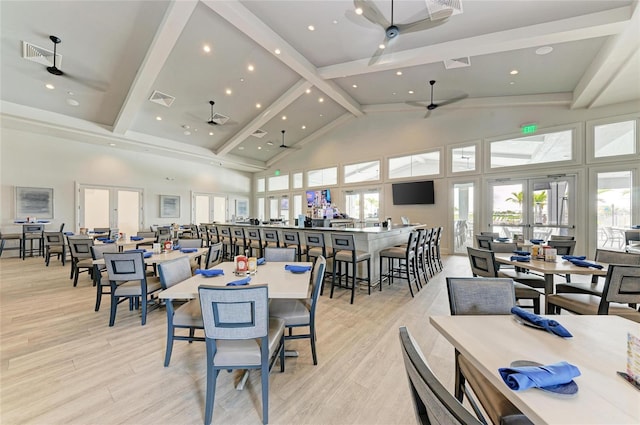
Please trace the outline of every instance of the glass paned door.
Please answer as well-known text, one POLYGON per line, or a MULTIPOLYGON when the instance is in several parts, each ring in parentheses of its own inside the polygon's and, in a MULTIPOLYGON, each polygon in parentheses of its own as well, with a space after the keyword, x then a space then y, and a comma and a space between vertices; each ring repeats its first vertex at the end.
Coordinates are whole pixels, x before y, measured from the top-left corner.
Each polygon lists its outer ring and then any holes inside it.
POLYGON ((523 235, 527 237, 525 230, 527 226, 528 218, 527 210, 524 204, 526 198, 525 193, 527 186, 525 181, 496 181, 490 183, 491 217, 490 228, 492 232, 498 233, 500 237, 514 238, 518 235, 523 235))
POLYGON ((474 183, 457 183, 453 185, 454 195, 454 214, 453 218, 454 240, 454 253, 459 253, 466 254, 468 246, 474 247, 474 183))
POLYGON ((380 222, 379 214, 380 200, 380 196, 379 189, 367 189, 369 190, 345 191, 345 212, 349 217, 355 221, 355 227, 371 227, 380 222))
POLYGON ((631 197, 632 189, 632 171, 620 171, 618 172, 605 172, 597 173, 597 230, 598 234, 597 243, 597 248, 616 249, 622 249, 625 243, 624 238, 624 231, 632 225, 631 221, 632 201, 631 197))
POLYGON ((95 187, 80 185, 79 190, 80 195, 79 214, 79 227, 85 227, 89 229, 100 227, 118 228, 121 233, 132 235, 143 228, 143 224, 141 206, 142 190, 107 187, 95 187))
POLYGON ((215 223, 225 223, 227 220, 226 216, 227 204, 227 198, 224 196, 207 193, 193 193, 193 223, 196 224, 217 222, 215 223))

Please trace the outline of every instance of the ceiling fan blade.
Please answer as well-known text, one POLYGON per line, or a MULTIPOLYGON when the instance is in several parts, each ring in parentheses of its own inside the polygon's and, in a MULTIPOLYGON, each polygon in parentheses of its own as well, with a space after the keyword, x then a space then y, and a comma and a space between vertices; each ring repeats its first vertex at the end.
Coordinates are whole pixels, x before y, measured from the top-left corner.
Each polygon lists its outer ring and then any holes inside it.
POLYGON ((432 110, 427 110, 425 115, 424 118, 424 119, 428 118, 431 114, 432 110))
POLYGON ((66 70, 62 75, 72 81, 76 82, 81 85, 89 89, 101 92, 106 92, 109 86, 109 84, 103 81, 99 81, 88 78, 80 77, 73 74, 69 74, 66 70))
POLYGON ((410 106, 418 107, 422 108, 426 108, 427 106, 426 104, 415 101, 405 101, 405 105, 406 104, 410 106))
POLYGON ((449 19, 432 20, 427 18, 422 20, 410 23, 404 24, 400 24, 396 25, 398 28, 400 34, 405 34, 425 30, 433 28, 446 23, 449 19))
POLYGON ((460 96, 443 101, 437 104, 438 107, 444 106, 457 102, 466 98, 470 95, 466 94, 465 94, 460 96))
POLYGON ((381 26, 386 29, 391 24, 375 5, 372 1, 360 0, 354 0, 354 4, 356 8, 360 8, 363 12, 362 15, 368 20, 373 23, 381 26))
POLYGON ((383 45, 386 47, 382 48, 378 47, 378 48, 374 53, 371 58, 368 64, 369 66, 373 65, 379 61, 382 55, 386 52, 388 53, 391 47, 394 43, 396 38, 389 39, 386 35, 385 38, 383 42, 378 46, 383 45))

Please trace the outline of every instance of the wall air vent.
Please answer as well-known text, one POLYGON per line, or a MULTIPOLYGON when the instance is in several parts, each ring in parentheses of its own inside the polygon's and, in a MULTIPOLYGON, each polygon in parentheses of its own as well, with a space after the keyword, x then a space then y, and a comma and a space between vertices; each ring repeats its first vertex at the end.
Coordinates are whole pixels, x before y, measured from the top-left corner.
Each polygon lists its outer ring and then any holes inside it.
POLYGON ((166 107, 170 107, 174 101, 175 97, 169 95, 158 91, 156 89, 151 95, 149 99, 150 101, 161 105, 166 107))
POLYGON ((444 65, 446 69, 451 69, 469 67, 470 65, 470 57, 463 57, 461 58, 449 59, 444 61, 444 65))
MULTIPOLYGON (((25 41, 22 41, 22 57, 28 60, 42 64, 46 66, 53 66, 53 51, 40 47, 25 41)), ((60 54, 56 54, 56 66, 61 68, 61 63, 62 57, 60 54)))
POLYGON ((251 135, 258 138, 263 138, 267 133, 266 131, 259 129, 255 131, 251 134, 251 135))

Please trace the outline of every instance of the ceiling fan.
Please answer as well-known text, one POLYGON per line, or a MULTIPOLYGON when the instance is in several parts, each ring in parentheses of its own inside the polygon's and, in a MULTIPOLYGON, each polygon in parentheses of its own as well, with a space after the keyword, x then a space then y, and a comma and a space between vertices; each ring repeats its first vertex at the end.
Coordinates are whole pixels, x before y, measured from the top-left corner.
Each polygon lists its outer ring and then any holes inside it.
POLYGON ((464 99, 468 97, 468 94, 464 94, 460 96, 446 100, 440 102, 436 104, 433 99, 434 86, 436 82, 435 80, 430 80, 429 82, 431 89, 430 102, 428 105, 418 102, 408 101, 404 103, 412 106, 416 106, 425 108, 426 106, 427 112, 425 118, 429 116, 432 111, 439 107, 445 106, 464 99))
POLYGON ((374 53, 369 61, 369 65, 375 64, 384 52, 397 37, 402 34, 420 31, 436 27, 446 22, 453 12, 453 9, 449 8, 442 9, 428 17, 420 20, 403 24, 394 24, 394 1, 391 0, 391 12, 390 21, 383 15, 373 2, 373 0, 354 0, 354 4, 356 8, 356 13, 361 15, 371 22, 382 27, 385 31, 385 39, 374 53))
POLYGON ((286 145, 285 142, 285 130, 281 130, 282 136, 282 142, 280 146, 278 147, 283 148, 287 149, 292 147, 286 145))

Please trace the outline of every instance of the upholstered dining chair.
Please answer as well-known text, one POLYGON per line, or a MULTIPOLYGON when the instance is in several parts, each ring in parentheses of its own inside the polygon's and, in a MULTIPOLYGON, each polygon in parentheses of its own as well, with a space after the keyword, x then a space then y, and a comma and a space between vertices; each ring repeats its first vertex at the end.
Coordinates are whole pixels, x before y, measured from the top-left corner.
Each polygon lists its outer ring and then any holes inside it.
POLYGON ((417 345, 407 328, 403 326, 399 330, 399 334, 404 364, 417 421, 421 425, 445 424, 450 425, 481 425, 482 423, 475 417, 451 394, 447 390, 438 379, 430 368, 423 353, 417 345))
POLYGON ((490 235, 475 235, 475 239, 477 247, 483 249, 491 249, 490 243, 494 240, 494 237, 490 235))
MULTIPOLYGON (((446 277, 451 315, 511 315, 511 309, 515 304, 515 294, 513 282, 510 278, 490 278, 446 277)), ((519 423, 531 423, 526 417, 457 350, 455 350, 455 379, 454 396, 462 403, 465 394, 475 413, 482 422, 486 422, 482 413, 474 399, 477 398, 493 424, 504 423, 506 419, 512 424, 517 418, 519 423), (473 391, 475 398, 471 395, 466 385, 466 380, 473 391)))
POLYGON ((60 260, 63 267, 66 261, 67 249, 63 232, 43 232, 44 243, 45 247, 45 263, 48 268, 51 256, 55 256, 60 260))
MULTIPOLYGON (((99 311, 101 303, 102 295, 110 295, 111 286, 108 279, 102 279, 102 273, 106 271, 106 265, 93 265, 93 278, 94 286, 96 286, 96 296, 95 311, 99 311)), ((116 244, 103 244, 101 245, 94 245, 90 247, 93 260, 104 259, 104 252, 113 253, 118 253, 118 248, 116 244)))
POLYGON ((146 273, 144 260, 142 252, 125 252, 121 253, 104 253, 103 256, 111 289, 111 304, 109 326, 114 326, 118 304, 125 301, 130 300, 137 308, 141 303, 141 326, 146 324, 148 297, 156 292, 161 290, 161 285, 159 281, 152 279, 148 281, 146 273))
MULTIPOLYGON (((204 337, 199 337, 195 336, 195 331, 204 329, 200 304, 197 299, 189 300, 177 306, 173 306, 174 299, 166 299, 167 326, 167 334, 164 367, 168 367, 170 362, 174 340, 179 340, 191 342, 196 341, 204 341, 204 337), (180 335, 175 334, 177 329, 184 329, 188 330, 188 336, 180 335)), ((192 275, 190 262, 187 257, 180 257, 173 260, 163 262, 158 265, 158 270, 161 286, 163 290, 167 289, 191 277, 192 275)))
POLYGON ((216 242, 218 243, 213 243, 209 246, 206 257, 205 262, 204 268, 207 269, 211 268, 217 265, 223 261, 223 247, 222 242, 216 242))
POLYGON ((355 291, 359 282, 366 282, 368 291, 368 295, 371 295, 371 255, 368 251, 356 250, 355 238, 353 234, 332 233, 331 236, 334 254, 333 258, 332 279, 330 298, 333 298, 334 289, 336 286, 346 288, 351 290, 350 304, 354 304, 355 291), (366 276, 358 276, 358 263, 366 262, 363 272, 366 272, 366 276), (345 267, 345 285, 341 283, 343 274, 341 272, 343 264, 345 267), (352 272, 349 277, 349 268, 352 272), (351 284, 348 283, 351 277, 351 284))
POLYGON ((302 255, 306 255, 307 247, 302 243, 301 239, 300 232, 296 230, 282 230, 282 245, 285 247, 293 247, 296 249, 297 257, 297 261, 302 261, 302 255))
POLYGON ((326 259, 320 255, 315 262, 311 278, 311 286, 310 297, 304 300, 288 299, 272 299, 269 306, 269 311, 270 317, 274 317, 282 319, 288 332, 285 336, 285 340, 301 339, 306 338, 310 339, 311 348, 312 352, 313 364, 317 366, 315 317, 316 307, 324 280, 324 275, 326 267, 326 259), (310 332, 303 334, 293 334, 293 328, 308 327, 310 332))
POLYGON ((207 365, 207 383, 204 424, 209 425, 212 421, 215 398, 216 381, 220 370, 249 369, 261 369, 262 402, 262 418, 264 424, 268 424, 269 372, 278 357, 280 360, 281 372, 284 372, 284 320, 268 317, 268 289, 266 285, 252 285, 250 286, 226 286, 220 287, 202 286, 198 288, 205 334, 207 365))
MULTIPOLYGON (((493 251, 481 249, 476 249, 471 247, 467 247, 468 256, 472 272, 474 277, 476 276, 492 278, 500 277, 501 278, 509 278, 514 281, 515 293, 516 299, 528 299, 532 300, 534 313, 540 314, 540 293, 531 286, 538 285, 544 289, 544 279, 536 275, 509 270, 499 271, 496 266, 495 257, 493 251)), ((526 308, 527 306, 521 306, 526 308)))
POLYGON ((415 283, 417 292, 422 286, 419 279, 418 260, 418 255, 417 250, 419 233, 417 231, 409 232, 408 243, 403 246, 391 247, 380 250, 379 255, 379 271, 380 281, 379 290, 382 291, 382 284, 383 280, 387 279, 390 286, 395 278, 406 279, 410 292, 412 298, 414 294, 411 283, 415 283), (384 274, 384 267, 385 261, 387 264, 387 270, 384 274))
POLYGON ((73 287, 77 286, 79 275, 80 273, 85 271, 92 275, 93 267, 91 248, 94 244, 93 238, 77 235, 79 236, 68 236, 67 239, 71 256, 71 268, 70 279, 73 279, 73 287))
POLYGON ((635 308, 627 306, 630 304, 635 305, 640 304, 640 266, 615 264, 610 264, 608 268, 602 295, 571 293, 557 293, 548 295, 548 303, 552 312, 559 313, 562 308, 575 314, 592 315, 617 315, 640 323, 640 312, 635 308))
POLYGON ((282 247, 265 247, 264 250, 264 257, 265 261, 270 262, 296 262, 296 249, 292 247, 288 248, 282 247))

